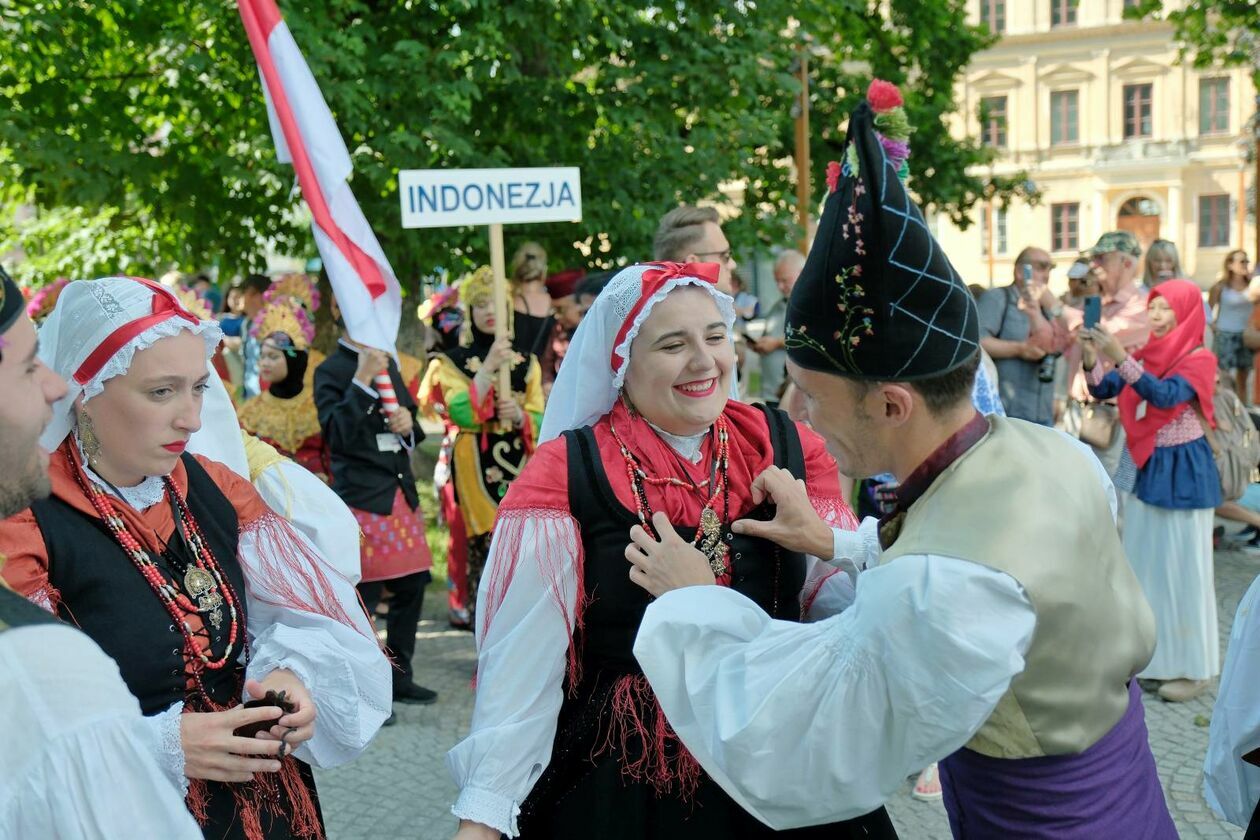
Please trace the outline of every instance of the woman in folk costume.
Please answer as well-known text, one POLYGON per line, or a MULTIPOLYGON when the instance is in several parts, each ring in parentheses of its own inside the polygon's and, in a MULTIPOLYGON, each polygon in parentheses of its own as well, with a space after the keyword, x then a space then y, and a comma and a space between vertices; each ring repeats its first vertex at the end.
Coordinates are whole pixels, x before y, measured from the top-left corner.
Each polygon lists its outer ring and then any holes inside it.
POLYGON ((220 337, 218 325, 189 313, 171 292, 148 280, 117 277, 69 284, 40 334, 41 359, 71 384, 41 442, 51 455, 52 496, 0 525, 0 552, 8 556, 3 575, 16 590, 84 630, 117 662, 125 681, 151 720, 164 762, 188 781, 187 804, 208 836, 240 838, 322 838, 322 822, 309 765, 332 766, 356 757, 388 714, 387 665, 351 585, 306 539, 268 507, 250 483, 222 464, 184 452, 190 437, 199 428, 203 395, 213 374, 206 364, 220 337), (241 700, 260 699, 264 708, 240 708, 241 700))
MULTIPOLYGON (((773 616, 794 622, 832 610, 853 596, 845 575, 834 575, 813 559, 730 533, 736 518, 768 515, 751 498, 752 478, 776 464, 806 482, 820 516, 851 528, 854 520, 839 491, 836 466, 818 437, 778 412, 730 401, 733 380, 732 301, 716 289, 717 264, 650 263, 625 268, 596 300, 575 335, 548 405, 541 445, 503 502, 480 596, 478 685, 471 734, 447 756, 461 793, 452 811, 462 819, 459 837, 596 837, 614 840, 771 837, 775 833, 738 807, 697 764, 673 733, 631 652, 636 630, 650 598, 627 578, 625 551, 633 525, 652 527, 654 511, 678 523, 678 532, 704 550, 718 583, 747 594, 773 616)), ((893 837, 893 828, 882 808, 855 821, 788 832, 791 837, 893 837)))
MULTIPOLYGON (((470 613, 472 598, 469 593, 467 578, 467 538, 463 517, 460 512, 451 473, 454 444, 460 430, 450 419, 443 405, 434 403, 430 408, 442 421, 445 429, 433 475, 434 486, 439 506, 439 524, 445 524, 447 532, 447 565, 448 621, 451 627, 469 631, 473 630, 470 613)), ((441 352, 458 347, 464 318, 459 302, 458 287, 442 285, 416 309, 418 320, 429 327, 428 348, 430 352, 441 352)), ((419 386, 423 381, 417 385, 416 396, 419 400, 419 386)))
MULTIPOLYGON (((493 272, 484 266, 463 280, 459 287, 460 304, 464 311, 461 344, 433 357, 420 388, 420 404, 434 411, 439 405, 449 422, 459 429, 452 448, 451 475, 467 541, 467 592, 476 594, 487 557, 498 506, 534 450, 543 408, 540 367, 535 357, 514 349, 510 338, 494 340, 493 272), (498 393, 499 370, 506 365, 510 368, 511 395, 498 393)), ((470 621, 475 620, 475 611, 469 603, 470 621)))
POLYGON ((1120 417, 1137 475, 1132 493, 1125 493, 1124 547, 1156 616, 1157 638, 1154 656, 1139 677, 1160 682, 1159 693, 1164 700, 1180 702, 1200 695, 1219 671, 1220 662, 1212 547, 1213 510, 1222 503, 1220 478, 1203 425, 1214 425, 1213 396, 1217 375, 1217 356, 1202 346, 1206 320, 1199 288, 1188 280, 1168 280, 1149 292, 1150 341, 1130 356, 1116 338, 1100 326, 1082 335, 1082 359, 1091 395, 1100 400, 1118 397, 1120 417), (1100 356, 1107 357, 1117 368, 1104 376, 1100 356))
POLYGON ((238 412, 241 428, 266 442, 327 482, 330 470, 312 390, 308 385, 308 372, 310 365, 310 344, 316 332, 304 308, 295 298, 269 293, 267 302, 254 321, 251 332, 260 341, 259 368, 260 380, 269 386, 259 396, 243 403, 238 412))

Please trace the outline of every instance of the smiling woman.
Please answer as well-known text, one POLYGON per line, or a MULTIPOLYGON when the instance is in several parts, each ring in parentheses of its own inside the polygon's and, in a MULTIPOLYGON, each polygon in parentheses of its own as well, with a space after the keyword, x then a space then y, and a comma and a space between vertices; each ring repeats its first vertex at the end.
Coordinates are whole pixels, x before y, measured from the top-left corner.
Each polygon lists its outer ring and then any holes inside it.
POLYGON ((151 282, 128 277, 69 283, 40 333, 40 359, 71 383, 40 443, 52 453, 49 468, 52 495, 0 525, 0 552, 9 558, 2 571, 9 585, 35 603, 76 623, 113 658, 150 724, 159 761, 187 793, 187 805, 209 835, 262 839, 324 836, 309 763, 327 767, 357 755, 388 713, 388 667, 350 583, 330 566, 309 541, 271 511, 249 482, 218 462, 183 451, 200 424, 210 356, 222 335, 218 325, 187 312, 171 292, 151 282), (273 702, 246 709, 241 701, 281 693, 288 704, 273 702))
MULTIPOLYGON (((815 559, 733 532, 734 520, 769 514, 751 490, 755 478, 778 467, 806 483, 816 511, 830 524, 852 528, 856 522, 840 495, 836 466, 818 437, 776 411, 730 401, 734 355, 729 333, 735 312, 730 297, 716 290, 718 265, 655 263, 625 268, 599 295, 575 334, 543 416, 542 443, 501 504, 479 599, 478 687, 472 732, 447 758, 461 792, 453 810, 462 820, 458 837, 598 837, 613 840, 776 837, 721 790, 674 734, 631 650, 649 595, 635 582, 627 555, 632 529, 669 528, 693 547, 700 572, 695 583, 728 587, 747 595, 774 617, 790 621, 821 617, 847 599, 846 578, 815 559)), ((895 837, 883 809, 855 820, 784 833, 791 838, 895 837)))

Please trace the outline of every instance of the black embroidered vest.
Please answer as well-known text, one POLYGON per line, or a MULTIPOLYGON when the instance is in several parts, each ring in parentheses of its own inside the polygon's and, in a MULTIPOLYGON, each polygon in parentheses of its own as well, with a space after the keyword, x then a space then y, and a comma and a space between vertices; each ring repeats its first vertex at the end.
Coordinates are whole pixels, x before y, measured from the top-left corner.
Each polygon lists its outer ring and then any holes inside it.
MULTIPOLYGON (((183 637, 158 597, 101 521, 53 497, 33 503, 32 510, 43 535, 48 554, 50 584, 60 592, 59 616, 83 629, 118 665, 125 683, 139 701, 144 715, 152 715, 188 698, 183 637)), ((237 559, 238 521, 234 507, 192 455, 182 456, 188 477, 187 503, 210 548, 238 596, 238 650, 245 630, 245 581, 237 559)), ((230 704, 235 698, 239 663, 216 670, 205 670, 201 679, 215 703, 230 704)), ((228 641, 229 622, 225 607, 223 625, 217 631, 206 621, 214 657, 221 656, 228 641)), ((162 575, 183 591, 183 583, 165 556, 157 556, 154 561, 162 575)))

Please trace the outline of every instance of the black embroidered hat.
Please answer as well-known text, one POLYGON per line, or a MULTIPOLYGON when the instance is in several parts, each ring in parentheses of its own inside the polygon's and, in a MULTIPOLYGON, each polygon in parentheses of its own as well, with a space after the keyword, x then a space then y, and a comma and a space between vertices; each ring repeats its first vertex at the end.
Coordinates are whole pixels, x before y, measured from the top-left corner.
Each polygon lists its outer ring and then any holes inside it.
POLYGON ((19 287, 2 267, 0 267, 0 334, 7 332, 13 325, 26 307, 26 302, 19 287))
POLYGON ((804 368, 863 380, 912 381, 947 373, 968 361, 979 349, 978 313, 972 295, 937 243, 904 186, 910 129, 897 87, 876 79, 850 117, 843 163, 831 162, 827 170, 828 194, 815 241, 789 301, 785 342, 790 360, 804 368))

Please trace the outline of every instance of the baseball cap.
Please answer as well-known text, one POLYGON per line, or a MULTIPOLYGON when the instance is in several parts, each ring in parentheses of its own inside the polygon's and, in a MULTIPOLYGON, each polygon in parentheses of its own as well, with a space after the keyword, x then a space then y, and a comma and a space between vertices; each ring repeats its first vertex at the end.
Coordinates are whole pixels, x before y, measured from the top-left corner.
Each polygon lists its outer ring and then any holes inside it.
POLYGON ((1090 258, 1113 252, 1120 252, 1128 254, 1136 258, 1141 256, 1142 250, 1133 234, 1126 231, 1112 231, 1102 235, 1093 248, 1085 252, 1083 255, 1090 258))

